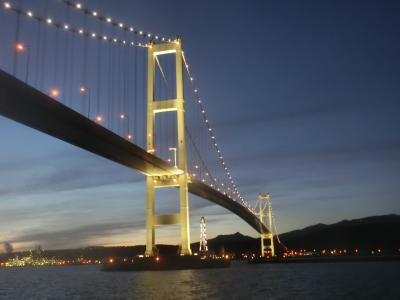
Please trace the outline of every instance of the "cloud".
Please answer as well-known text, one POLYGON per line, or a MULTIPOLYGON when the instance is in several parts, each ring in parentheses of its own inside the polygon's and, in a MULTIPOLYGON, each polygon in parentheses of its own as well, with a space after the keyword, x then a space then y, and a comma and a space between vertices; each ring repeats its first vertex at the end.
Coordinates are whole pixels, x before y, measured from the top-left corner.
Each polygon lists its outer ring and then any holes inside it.
POLYGON ((134 171, 97 157, 91 156, 85 153, 70 152, 62 153, 56 152, 52 158, 42 157, 21 162, 19 161, 10 161, 3 164, 3 170, 7 170, 0 177, 4 177, 2 182, 10 182, 9 186, 4 184, 0 190, 0 197, 15 195, 23 195, 35 193, 50 193, 90 188, 121 183, 130 183, 144 181, 143 176, 134 171))
POLYGON ((52 231, 48 230, 48 231, 33 229, 25 232, 15 237, 12 242, 15 243, 28 243, 41 244, 47 248, 75 248, 90 245, 95 240, 110 236, 110 238, 139 229, 143 229, 145 222, 143 216, 132 221, 126 222, 108 222, 82 226, 70 229, 52 231))

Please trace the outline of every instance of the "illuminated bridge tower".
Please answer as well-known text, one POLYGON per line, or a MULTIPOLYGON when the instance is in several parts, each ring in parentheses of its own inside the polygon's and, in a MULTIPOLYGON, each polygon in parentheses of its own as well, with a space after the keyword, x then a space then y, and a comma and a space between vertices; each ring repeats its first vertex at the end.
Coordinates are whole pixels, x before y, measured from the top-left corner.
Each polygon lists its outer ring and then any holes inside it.
POLYGON ((206 232, 206 223, 205 218, 203 215, 200 220, 200 239, 199 252, 201 255, 205 255, 208 251, 207 241, 206 232))
POLYGON ((261 232, 260 236, 261 244, 261 256, 264 257, 265 255, 265 250, 269 248, 270 252, 270 256, 275 256, 273 236, 272 225, 273 227, 272 220, 272 214, 271 197, 268 193, 266 194, 259 194, 257 200, 257 205, 259 208, 259 212, 258 214, 261 222, 268 225, 270 232, 266 233, 261 232), (269 245, 265 246, 265 242, 267 240, 269 241, 269 245), (263 221, 268 221, 266 222, 263 221))
POLYGON ((177 167, 179 170, 176 175, 170 176, 167 174, 155 177, 148 175, 146 180, 147 192, 146 227, 147 235, 145 256, 152 256, 156 254, 155 241, 155 227, 160 225, 179 224, 181 240, 180 251, 180 255, 191 255, 190 240, 188 190, 188 181, 185 134, 184 104, 183 85, 183 61, 181 43, 180 38, 171 42, 151 44, 148 48, 147 97, 147 151, 151 153, 155 153, 154 145, 155 127, 155 120, 157 115, 166 112, 176 112, 177 132, 177 167), (176 94, 174 99, 169 99, 157 100, 155 96, 155 67, 159 57, 163 55, 171 55, 175 55, 175 70, 176 94), (155 215, 155 190, 161 188, 172 188, 179 188, 179 193, 180 209, 179 213, 167 215, 155 215))

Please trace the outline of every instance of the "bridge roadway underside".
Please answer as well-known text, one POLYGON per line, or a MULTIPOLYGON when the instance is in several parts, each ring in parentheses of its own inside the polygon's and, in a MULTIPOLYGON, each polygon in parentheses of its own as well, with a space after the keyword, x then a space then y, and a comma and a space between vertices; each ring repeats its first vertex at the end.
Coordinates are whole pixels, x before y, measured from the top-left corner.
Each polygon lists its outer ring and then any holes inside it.
MULTIPOLYGON (((172 175, 177 173, 176 168, 165 161, 139 147, 82 115, 43 93, 33 88, 0 69, 0 115, 64 141, 68 143, 138 171, 146 175, 172 175)), ((259 221, 260 220, 244 207, 216 190, 199 181, 195 180, 189 183, 189 192, 210 201, 227 209, 243 219, 258 232, 269 233, 267 227, 259 221)))

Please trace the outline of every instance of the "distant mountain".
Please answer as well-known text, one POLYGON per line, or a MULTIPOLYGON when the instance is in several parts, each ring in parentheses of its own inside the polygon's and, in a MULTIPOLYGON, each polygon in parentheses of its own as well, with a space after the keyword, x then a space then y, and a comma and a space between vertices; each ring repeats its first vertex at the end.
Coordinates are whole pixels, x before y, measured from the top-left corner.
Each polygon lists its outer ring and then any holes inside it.
POLYGON ((400 215, 391 215, 375 216, 351 220, 344 220, 331 225, 319 224, 301 229, 279 235, 281 240, 288 248, 297 249, 322 249, 343 248, 354 249, 375 249, 379 248, 391 250, 397 250, 400 246, 400 215))
MULTIPOLYGON (((285 233, 280 235, 280 239, 283 244, 290 249, 305 249, 310 250, 314 249, 318 250, 327 249, 356 249, 368 251, 379 248, 389 252, 398 252, 400 248, 400 215, 391 215, 375 216, 351 220, 344 220, 337 223, 328 225, 324 224, 318 224, 301 229, 285 233)), ((145 248, 142 244, 137 246, 117 247, 90 247, 78 249, 56 250, 43 251, 45 256, 67 259, 71 259, 79 257, 95 259, 99 259, 117 256, 132 256, 144 253, 145 248)), ((242 235, 238 232, 230 235, 220 235, 212 239, 208 239, 208 246, 210 251, 217 254, 226 253, 235 253, 238 257, 242 253, 259 253, 260 249, 260 239, 242 235)), ((174 254, 178 253, 178 247, 171 245, 157 245, 160 254, 174 254)), ((191 244, 192 251, 197 252, 199 248, 199 242, 191 244)), ((275 240, 276 249, 278 253, 283 251, 283 247, 275 240)), ((17 254, 22 256, 29 254, 27 252, 17 254)))
MULTIPOLYGON (((280 235, 280 240, 287 248, 292 249, 320 250, 327 249, 359 249, 359 251, 369 251, 373 249, 383 249, 387 252, 397 252, 400 247, 400 215, 391 215, 375 216, 351 220, 344 220, 337 223, 328 225, 324 224, 318 224, 301 229, 285 233, 280 235)), ((231 235, 222 235, 208 241, 209 249, 215 253, 219 253, 223 250, 238 255, 245 252, 252 252, 259 253, 260 249, 260 243, 259 239, 241 235, 239 232, 231 235)), ((274 238, 277 252, 282 252, 284 247, 274 238)), ((198 246, 198 243, 193 246, 198 246)))

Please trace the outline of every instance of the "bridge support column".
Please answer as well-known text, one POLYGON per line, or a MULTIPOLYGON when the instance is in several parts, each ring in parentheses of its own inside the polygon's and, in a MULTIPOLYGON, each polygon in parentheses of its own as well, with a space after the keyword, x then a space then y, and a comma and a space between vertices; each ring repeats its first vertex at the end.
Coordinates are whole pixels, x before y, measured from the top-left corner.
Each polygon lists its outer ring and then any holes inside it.
POLYGON ((269 194, 259 194, 257 199, 259 208, 259 217, 261 222, 265 224, 264 220, 267 221, 270 232, 267 233, 263 232, 260 233, 260 239, 261 257, 266 257, 266 250, 269 249, 269 253, 268 256, 275 256, 274 242, 273 238, 272 227, 273 226, 272 221, 272 213, 271 198, 269 194), (265 240, 269 241, 269 245, 265 245, 265 240))
POLYGON ((155 119, 158 114, 166 112, 176 112, 177 132, 177 143, 176 141, 177 160, 176 165, 177 171, 176 175, 170 176, 171 175, 147 176, 147 203, 146 226, 147 235, 145 256, 152 256, 156 254, 155 241, 155 230, 156 226, 172 224, 180 224, 180 232, 181 238, 180 255, 191 255, 190 242, 189 206, 188 191, 188 181, 186 153, 185 130, 184 105, 183 84, 183 63, 181 43, 180 38, 172 42, 160 43, 151 44, 148 49, 147 108, 147 151, 156 155, 157 152, 154 146, 155 142, 155 119), (159 100, 155 99, 154 89, 155 83, 155 67, 158 62, 158 56, 171 54, 175 55, 176 95, 174 99, 165 99, 159 100), (155 215, 155 189, 161 188, 172 187, 179 189, 179 201, 180 207, 179 214, 167 215, 155 215))

